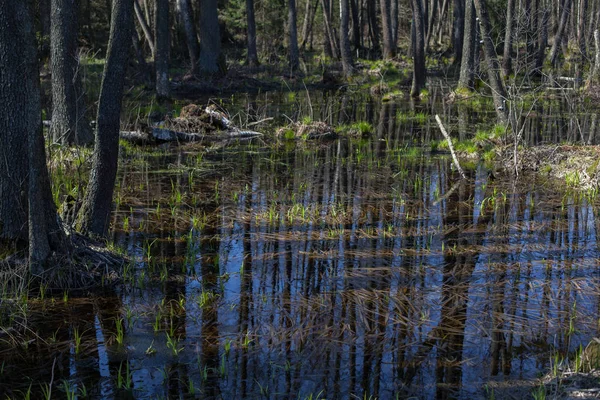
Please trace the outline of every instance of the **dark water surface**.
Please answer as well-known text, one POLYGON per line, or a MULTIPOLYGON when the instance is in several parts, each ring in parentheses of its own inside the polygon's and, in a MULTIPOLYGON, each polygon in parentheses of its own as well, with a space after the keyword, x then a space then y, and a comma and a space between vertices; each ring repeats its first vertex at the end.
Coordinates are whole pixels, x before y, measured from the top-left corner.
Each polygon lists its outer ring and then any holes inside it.
MULTIPOLYGON (((372 137, 309 144, 285 143, 277 147, 260 142, 215 146, 169 146, 132 150, 122 158, 113 224, 113 239, 135 262, 125 271, 126 285, 91 298, 30 300, 24 324, 32 341, 16 346, 4 335, 0 337, 0 393, 21 399, 30 385, 35 398, 42 398, 44 385, 52 385, 52 398, 65 398, 66 391, 87 392, 91 398, 264 398, 268 399, 433 398, 490 398, 502 381, 531 393, 526 381, 548 371, 556 360, 571 359, 578 346, 598 334, 600 313, 598 229, 598 201, 593 195, 568 192, 558 183, 524 177, 515 182, 507 178, 494 178, 482 163, 467 167, 468 182, 461 184, 448 155, 430 153, 427 141, 438 138, 430 104, 381 105, 358 94, 342 97, 314 95, 309 103, 302 93, 286 101, 262 95, 253 103, 244 98, 231 101, 256 120, 266 116, 300 118, 312 107, 314 119, 327 119, 336 124, 368 119, 376 128, 372 137), (426 122, 395 118, 398 110, 426 113, 426 122)), ((541 110, 531 119, 527 142, 578 140, 593 117, 582 118, 578 125, 559 113, 541 110)), ((487 114, 442 105, 432 92, 439 113, 458 136, 470 137, 487 114)))

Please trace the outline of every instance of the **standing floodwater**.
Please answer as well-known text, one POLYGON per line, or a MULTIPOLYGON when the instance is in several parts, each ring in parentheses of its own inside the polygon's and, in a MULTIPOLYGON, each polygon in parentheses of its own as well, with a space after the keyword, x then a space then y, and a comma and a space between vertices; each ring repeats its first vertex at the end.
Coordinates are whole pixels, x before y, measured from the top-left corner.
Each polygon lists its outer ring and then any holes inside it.
MULTIPOLYGON (((206 148, 202 146, 128 147, 122 161, 112 222, 114 242, 134 261, 124 271, 125 285, 92 297, 31 300, 25 324, 31 340, 14 344, 10 331, 0 331, 1 393, 17 397, 29 389, 41 395, 51 382, 62 382, 58 399, 68 392, 98 398, 120 398, 130 393, 136 398, 328 398, 478 398, 517 389, 517 397, 530 395, 533 383, 527 382, 571 355, 597 333, 600 310, 597 200, 593 196, 558 190, 556 182, 523 177, 516 182, 497 176, 481 163, 465 166, 468 180, 461 183, 448 155, 432 152, 424 141, 439 137, 427 108, 406 108, 347 100, 329 108, 313 100, 313 107, 338 124, 367 119, 375 126, 371 136, 315 143, 281 141, 278 145, 258 141, 206 148)), ((474 115, 451 112, 458 128, 468 126, 474 115)), ((530 141, 549 140, 532 122, 530 141)), ((540 130, 547 133, 560 124, 559 117, 540 130)), ((264 111, 279 118, 290 108, 264 111)), ((470 127, 458 135, 474 134, 470 127)))

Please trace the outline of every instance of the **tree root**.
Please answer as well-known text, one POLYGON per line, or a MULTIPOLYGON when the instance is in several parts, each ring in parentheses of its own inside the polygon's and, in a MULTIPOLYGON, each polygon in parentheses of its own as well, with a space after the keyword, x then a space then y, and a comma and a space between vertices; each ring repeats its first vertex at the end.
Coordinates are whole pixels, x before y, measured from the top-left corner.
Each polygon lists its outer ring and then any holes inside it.
POLYGON ((63 250, 53 252, 46 263, 46 267, 42 273, 32 276, 29 272, 27 254, 23 252, 14 254, 1 262, 0 269, 1 275, 7 275, 3 281, 8 283, 16 293, 28 286, 30 290, 36 290, 41 287, 49 294, 60 294, 66 291, 70 293, 77 292, 88 292, 99 288, 108 283, 114 284, 121 279, 119 272, 123 265, 128 262, 126 258, 110 251, 101 243, 78 233, 66 230, 66 244, 63 250))

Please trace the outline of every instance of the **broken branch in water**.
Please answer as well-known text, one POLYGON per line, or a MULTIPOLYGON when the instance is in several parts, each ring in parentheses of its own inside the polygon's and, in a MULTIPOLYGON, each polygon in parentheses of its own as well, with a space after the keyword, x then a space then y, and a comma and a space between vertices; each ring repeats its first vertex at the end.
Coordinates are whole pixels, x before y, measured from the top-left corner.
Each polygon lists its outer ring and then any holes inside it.
POLYGON ((451 139, 449 135, 444 127, 440 118, 436 113, 435 118, 442 133, 447 141, 450 152, 454 163, 459 173, 463 179, 466 179, 466 176, 463 170, 460 165, 457 157, 455 153, 451 139))

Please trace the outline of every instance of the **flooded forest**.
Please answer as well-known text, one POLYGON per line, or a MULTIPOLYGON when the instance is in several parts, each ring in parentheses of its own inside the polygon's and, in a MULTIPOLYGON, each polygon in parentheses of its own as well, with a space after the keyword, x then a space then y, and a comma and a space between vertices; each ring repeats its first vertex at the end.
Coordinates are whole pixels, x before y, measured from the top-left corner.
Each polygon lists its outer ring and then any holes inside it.
POLYGON ((600 397, 600 164, 600 0, 0 0, 0 399, 572 399, 600 397))

